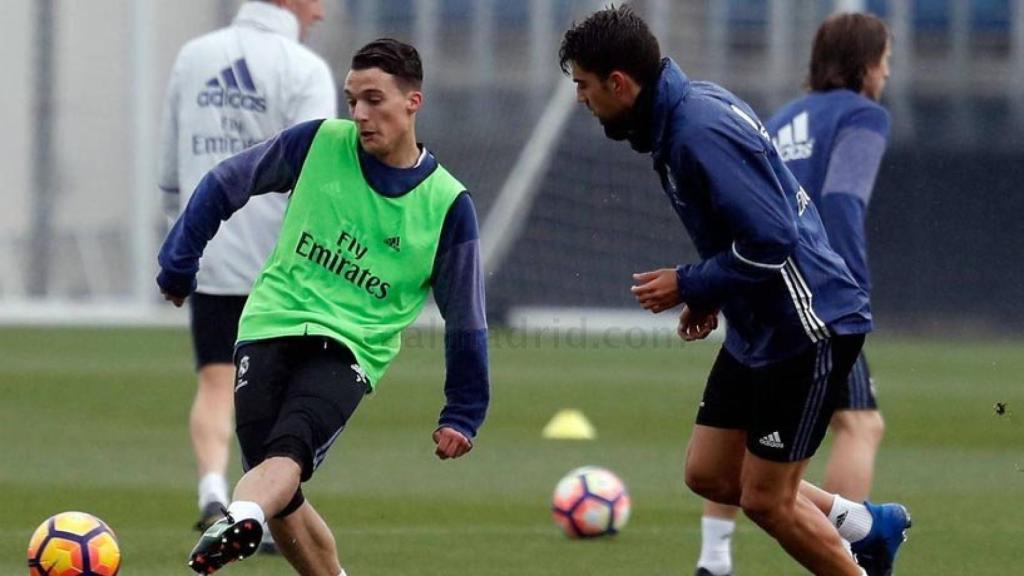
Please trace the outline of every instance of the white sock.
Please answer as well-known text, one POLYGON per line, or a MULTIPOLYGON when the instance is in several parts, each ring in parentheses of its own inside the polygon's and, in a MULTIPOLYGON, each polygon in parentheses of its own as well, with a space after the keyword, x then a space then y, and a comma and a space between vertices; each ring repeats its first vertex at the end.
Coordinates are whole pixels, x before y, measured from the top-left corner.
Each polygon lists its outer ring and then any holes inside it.
POLYGON ((208 504, 212 502, 218 502, 222 504, 229 502, 227 481, 224 475, 216 473, 208 473, 199 480, 198 487, 198 504, 200 511, 208 504))
POLYGON ((844 549, 852 558, 854 556, 851 548, 851 544, 845 539, 841 537, 841 542, 844 549))
POLYGON ((261 525, 265 523, 265 515, 259 505, 254 502, 248 501, 235 501, 230 504, 228 508, 228 513, 235 522, 245 519, 252 519, 258 521, 261 525))
POLYGON ((847 500, 836 494, 834 498, 832 507, 827 517, 837 529, 839 533, 847 542, 854 543, 866 537, 872 527, 873 519, 865 505, 847 500))
POLYGON ((703 516, 701 521, 702 535, 701 553, 697 565, 708 570, 716 575, 725 575, 731 573, 731 537, 735 529, 735 521, 713 517, 703 516))
POLYGON ((344 569, 342 569, 338 576, 347 576, 347 574, 344 569))

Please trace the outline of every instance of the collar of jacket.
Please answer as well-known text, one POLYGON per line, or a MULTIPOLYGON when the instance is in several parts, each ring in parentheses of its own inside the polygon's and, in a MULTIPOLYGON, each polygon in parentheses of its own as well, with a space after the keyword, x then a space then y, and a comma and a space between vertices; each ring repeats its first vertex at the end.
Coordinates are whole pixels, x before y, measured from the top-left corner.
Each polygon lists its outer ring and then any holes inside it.
POLYGON ((251 27, 260 30, 275 33, 297 42, 299 41, 299 22, 295 15, 290 11, 269 2, 249 0, 243 3, 233 21, 233 25, 251 27))
POLYGON ((664 58, 660 75, 655 86, 653 101, 653 107, 650 118, 651 126, 650 132, 652 153, 656 160, 667 152, 662 149, 666 146, 672 131, 673 117, 677 108, 682 104, 690 89, 690 80, 671 58, 664 58))

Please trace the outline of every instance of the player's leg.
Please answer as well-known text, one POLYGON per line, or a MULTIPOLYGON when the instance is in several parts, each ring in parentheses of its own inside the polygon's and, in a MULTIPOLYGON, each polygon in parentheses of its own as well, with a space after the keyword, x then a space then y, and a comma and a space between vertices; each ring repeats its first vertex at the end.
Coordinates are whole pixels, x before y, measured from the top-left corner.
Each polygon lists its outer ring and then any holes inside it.
POLYGON ((860 574, 860 570, 844 548, 839 534, 824 512, 805 496, 801 495, 802 479, 806 466, 822 441, 839 394, 843 391, 845 379, 862 345, 863 336, 837 336, 818 343, 792 358, 756 370, 749 395, 752 413, 742 476, 742 507, 746 515, 776 539, 791 556, 815 574, 860 574))
MULTIPOLYGON (((234 389, 237 418, 236 431, 241 449, 243 464, 248 474, 265 460, 265 442, 276 424, 291 370, 288 360, 288 343, 283 339, 252 342, 241 346, 236 353, 236 372, 234 389)), ((260 505, 248 500, 238 500, 236 486, 236 499, 228 508, 228 515, 211 525, 203 534, 190 555, 189 565, 196 572, 206 574, 212 573, 228 562, 242 558, 254 553, 262 538, 265 516, 260 505)), ((249 478, 261 478, 262 472, 249 478)), ((285 502, 293 496, 294 487, 285 502)), ((240 484, 247 479, 244 474, 240 484)))
MULTIPOLYGON (((250 459, 249 441, 244 441, 242 446, 248 463, 260 458, 262 462, 246 473, 236 486, 235 499, 251 499, 259 503, 268 517, 281 513, 297 491, 300 483, 310 479, 364 396, 367 389, 362 373, 353 369, 356 363, 350 351, 339 344, 324 337, 287 338, 289 358, 287 364, 290 368, 285 388, 279 399, 275 423, 260 445, 261 453, 250 459)), ((246 388, 235 394, 240 413, 245 405, 259 390, 247 394, 246 388)), ((239 421, 239 438, 246 436, 241 415, 239 421)), ((257 397, 256 404, 263 401, 257 397)))
POLYGON ((775 537, 796 559, 816 573, 844 573, 848 566, 829 566, 840 558, 847 565, 850 557, 843 548, 839 535, 851 542, 859 564, 872 576, 889 573, 910 521, 904 507, 898 504, 874 505, 869 503, 859 504, 821 490, 800 480, 807 461, 814 453, 823 437, 838 395, 845 391, 845 380, 861 348, 863 336, 836 336, 797 357, 758 371, 759 382, 754 388, 754 410, 747 447, 749 453, 743 469, 743 508, 748 515, 775 537), (829 524, 837 538, 825 537, 823 519, 829 524))
POLYGON ((299 489, 302 476, 302 466, 291 456, 269 456, 258 465, 245 473, 236 485, 232 502, 248 502, 256 504, 262 512, 265 520, 269 520, 271 516, 284 510, 299 489))
POLYGON ((705 499, 703 513, 701 521, 701 550, 697 565, 695 576, 729 576, 732 572, 731 541, 735 528, 739 507, 721 504, 705 499))
POLYGON ((685 478, 686 484, 692 491, 710 501, 731 505, 739 505, 741 490, 740 476, 742 468, 743 448, 746 442, 746 432, 739 430, 718 428, 697 424, 693 428, 686 455, 685 478))
POLYGON ((308 502, 304 502, 298 509, 284 517, 272 519, 269 524, 281 551, 297 573, 303 576, 338 576, 342 571, 337 556, 335 540, 328 526, 322 518, 308 502))
POLYGON ((196 528, 202 530, 209 525, 211 516, 216 520, 220 508, 228 502, 226 471, 230 452, 229 445, 232 430, 234 366, 227 363, 206 364, 198 371, 198 385, 190 413, 189 429, 198 472, 199 509, 201 516, 196 528))
POLYGON ((840 402, 830 424, 833 435, 832 451, 827 465, 823 487, 829 492, 840 494, 846 498, 858 502, 868 499, 873 479, 876 455, 884 433, 884 422, 877 405, 866 359, 862 353, 858 358, 847 380, 847 391, 840 398, 840 402))
POLYGON ((869 497, 873 480, 876 455, 884 433, 884 422, 879 410, 841 410, 833 416, 831 427, 834 432, 832 450, 827 467, 823 485, 827 491, 840 494, 852 500, 861 501, 869 497))
POLYGON ((746 515, 780 543, 790 555, 813 574, 860 576, 862 572, 853 559, 845 550, 838 532, 825 515, 807 498, 800 494, 801 479, 809 459, 791 462, 778 462, 764 459, 754 454, 748 454, 743 470, 743 491, 741 505, 746 515))
POLYGON ((868 576, 890 576, 895 558, 905 538, 905 533, 911 526, 911 520, 904 506, 897 503, 875 504, 866 501, 862 503, 849 500, 839 495, 828 492, 805 481, 801 484, 800 493, 826 516, 846 542, 851 543, 850 548, 860 566, 865 569, 868 576))
MULTIPOLYGON (((268 456, 286 455, 295 458, 295 449, 301 444, 302 481, 308 480, 323 461, 333 443, 342 432, 367 391, 367 384, 350 351, 333 341, 319 338, 306 338, 300 353, 301 357, 293 374, 277 426, 268 441, 268 456), (300 444, 294 444, 294 439, 300 439, 300 444)), ((325 522, 307 502, 293 501, 271 520, 275 540, 288 547, 284 554, 297 572, 306 576, 337 576, 341 570, 334 539, 325 522)))
POLYGON ((235 368, 232 361, 238 321, 245 300, 244 296, 217 296, 196 293, 190 300, 190 322, 194 352, 198 374, 198 384, 190 413, 189 430, 198 473, 198 504, 201 516, 195 527, 202 531, 222 516, 221 509, 229 502, 228 485, 226 476, 229 458, 234 414, 233 391, 235 368))
POLYGON ((707 498, 705 506, 705 516, 702 520, 702 548, 696 571, 698 575, 723 576, 731 573, 731 556, 730 552, 731 534, 734 527, 735 508, 728 504, 738 504, 740 492, 740 475, 746 442, 747 410, 743 403, 743 390, 750 375, 749 370, 734 359, 723 349, 719 354, 709 376, 687 452, 686 467, 686 484, 695 492, 707 498))
MULTIPOLYGON (((229 507, 227 521, 239 525, 248 520, 260 522, 272 518, 277 529, 289 544, 289 559, 297 569, 310 565, 332 568, 338 564, 336 549, 322 545, 327 541, 323 530, 300 519, 292 523, 278 523, 300 510, 304 502, 299 487, 301 482, 309 480, 346 424, 367 391, 367 382, 347 349, 328 339, 319 337, 300 337, 272 341, 283 347, 284 361, 277 363, 286 373, 283 389, 268 388, 251 383, 237 388, 238 434, 246 464, 259 463, 248 470, 236 487, 234 500, 229 507), (274 415, 273 427, 266 433, 265 416, 274 415)), ((256 355, 255 344, 239 348, 238 356, 256 355)), ((254 359, 250 364, 250 374, 256 364, 254 359)))

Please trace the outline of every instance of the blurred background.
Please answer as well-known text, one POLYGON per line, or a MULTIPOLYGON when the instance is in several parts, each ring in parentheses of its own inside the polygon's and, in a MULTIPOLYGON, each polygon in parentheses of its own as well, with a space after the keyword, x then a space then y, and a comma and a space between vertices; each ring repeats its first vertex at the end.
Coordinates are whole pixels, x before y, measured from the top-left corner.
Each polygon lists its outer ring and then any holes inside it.
MULTIPOLYGON (((893 136, 873 197, 868 224, 876 317, 881 329, 898 331, 1008 333, 1024 328, 1024 269, 1017 256, 1024 251, 1024 196, 1017 186, 1024 178, 1024 0, 636 0, 633 5, 648 17, 664 49, 691 77, 719 82, 750 102, 763 118, 801 92, 813 33, 820 20, 834 10, 870 10, 886 19, 895 37, 892 75, 884 102, 893 115, 893 136)), ((414 42, 425 62, 427 104, 420 118, 419 136, 473 192, 481 218, 492 325, 550 321, 632 309, 629 273, 694 260, 693 248, 660 191, 648 159, 605 139, 585 109, 573 103, 572 83, 558 70, 556 53, 564 28, 602 3, 579 0, 324 0, 327 20, 314 28, 308 44, 330 63, 340 84, 354 49, 383 34, 414 42)), ((154 282, 156 253, 166 228, 155 183, 160 111, 170 66, 179 47, 188 39, 228 23, 240 4, 235 0, 99 0, 79 2, 1 0, 5 89, 0 92, 0 123, 5 131, 0 158, 4 200, 0 218, 0 322, 177 323, 185 318, 160 303, 154 282)))

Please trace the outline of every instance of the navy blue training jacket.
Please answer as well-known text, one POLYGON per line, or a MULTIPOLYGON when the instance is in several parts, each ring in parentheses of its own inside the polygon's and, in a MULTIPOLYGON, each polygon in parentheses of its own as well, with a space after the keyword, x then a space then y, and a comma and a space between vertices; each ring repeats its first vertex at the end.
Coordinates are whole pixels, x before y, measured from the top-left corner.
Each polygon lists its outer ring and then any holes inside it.
POLYGON ((768 133, 748 104, 714 83, 691 81, 671 59, 666 58, 651 96, 650 131, 652 158, 665 192, 692 239, 702 261, 677 267, 677 279, 683 301, 696 310, 721 310, 727 321, 726 350, 741 362, 754 368, 791 357, 818 341, 834 335, 867 333, 873 328, 867 292, 855 281, 842 258, 831 249, 818 211, 780 157, 768 133))

